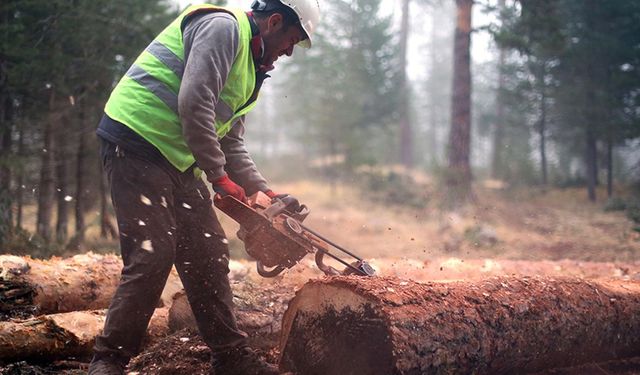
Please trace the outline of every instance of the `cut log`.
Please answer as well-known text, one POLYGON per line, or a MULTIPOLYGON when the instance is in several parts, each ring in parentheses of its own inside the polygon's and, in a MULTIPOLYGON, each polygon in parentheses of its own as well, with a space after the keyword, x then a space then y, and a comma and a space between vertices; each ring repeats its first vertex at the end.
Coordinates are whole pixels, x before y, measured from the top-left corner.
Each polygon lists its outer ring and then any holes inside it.
MULTIPOLYGON (((268 334, 280 332, 282 317, 287 307, 288 302, 293 298, 296 288, 295 284, 290 283, 283 279, 276 283, 267 281, 260 283, 253 283, 248 281, 232 283, 236 317, 240 329, 250 334, 268 334)), ((169 310, 168 324, 171 332, 173 332, 187 328, 196 329, 195 319, 185 293, 183 291, 176 294, 169 310)))
MULTIPOLYGON (((73 357, 82 359, 90 357, 95 338, 103 329, 105 317, 105 310, 73 312, 39 316, 31 319, 0 322, 0 362, 7 363, 24 360, 34 360, 42 362, 73 357)), ((156 309, 149 325, 148 334, 154 337, 160 337, 168 334, 168 309, 156 309)))
POLYGON ((39 314, 44 314, 85 310, 101 309, 107 307, 118 283, 122 263, 119 257, 112 255, 105 256, 88 253, 65 259, 55 258, 48 260, 39 260, 8 255, 0 255, 0 318, 12 317, 39 314))
MULTIPOLYGON (((118 284, 122 267, 121 257, 113 255, 101 255, 87 253, 64 259, 54 257, 49 260, 40 260, 10 255, 0 255, 0 321, 12 318, 25 318, 37 315, 89 310, 94 310, 107 308, 118 284)), ((184 288, 174 267, 169 276, 158 307, 169 307, 175 294, 184 288)), ((235 264, 230 277, 245 277, 246 267, 235 264)))
POLYGON ((423 284, 391 278, 362 278, 351 276, 311 281, 301 289, 291 301, 283 319, 280 364, 282 370, 303 374, 382 374, 444 374, 463 373, 486 374, 524 373, 545 369, 640 355, 640 283, 631 281, 594 282, 571 278, 516 278, 496 277, 479 282, 427 283, 423 284))

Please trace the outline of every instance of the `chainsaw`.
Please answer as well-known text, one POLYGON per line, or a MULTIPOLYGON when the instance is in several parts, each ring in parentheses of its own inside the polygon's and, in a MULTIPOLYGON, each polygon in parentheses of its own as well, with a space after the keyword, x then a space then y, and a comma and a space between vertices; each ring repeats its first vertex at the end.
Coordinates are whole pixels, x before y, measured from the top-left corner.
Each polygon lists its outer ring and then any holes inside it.
POLYGON ((224 196, 216 195, 214 199, 215 206, 239 224, 240 228, 237 235, 244 243, 246 251, 257 263, 257 273, 263 277, 275 277, 285 270, 294 266, 308 254, 315 254, 315 262, 319 269, 327 275, 350 275, 373 276, 376 272, 366 261, 302 224, 310 212, 306 206, 302 205, 294 213, 287 209, 287 204, 278 198, 271 199, 261 191, 249 197, 246 204, 230 195, 224 196), (345 266, 341 271, 325 263, 325 256, 329 257, 345 266), (354 259, 351 263, 334 254, 336 250, 345 254, 354 259))

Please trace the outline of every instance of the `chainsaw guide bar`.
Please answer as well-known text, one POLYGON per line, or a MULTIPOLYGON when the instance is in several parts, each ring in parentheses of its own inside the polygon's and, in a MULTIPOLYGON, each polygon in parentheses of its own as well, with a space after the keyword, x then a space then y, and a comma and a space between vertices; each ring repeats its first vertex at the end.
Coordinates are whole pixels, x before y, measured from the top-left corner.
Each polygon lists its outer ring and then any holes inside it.
POLYGON ((248 198, 248 205, 229 195, 222 197, 218 195, 213 199, 216 207, 229 216, 241 226, 237 236, 244 242, 246 252, 257 261, 257 272, 264 277, 275 277, 286 269, 294 266, 308 254, 315 254, 315 262, 319 269, 328 275, 348 275, 375 276, 375 271, 368 263, 353 253, 336 244, 301 223, 310 212, 308 208, 302 204, 296 212, 290 212, 284 202, 277 198, 271 199, 261 191, 248 198), (335 268, 324 263, 325 255, 344 265, 344 270, 340 271, 335 268), (353 258, 353 262, 347 262, 330 251, 331 247, 353 258))

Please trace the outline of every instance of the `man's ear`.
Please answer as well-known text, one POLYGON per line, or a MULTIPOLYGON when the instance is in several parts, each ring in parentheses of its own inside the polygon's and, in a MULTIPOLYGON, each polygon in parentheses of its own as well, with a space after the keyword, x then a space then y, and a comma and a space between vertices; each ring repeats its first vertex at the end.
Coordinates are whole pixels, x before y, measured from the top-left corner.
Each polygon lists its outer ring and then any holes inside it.
POLYGON ((274 31, 278 31, 283 25, 283 16, 279 13, 274 13, 268 17, 268 29, 273 32, 274 31))

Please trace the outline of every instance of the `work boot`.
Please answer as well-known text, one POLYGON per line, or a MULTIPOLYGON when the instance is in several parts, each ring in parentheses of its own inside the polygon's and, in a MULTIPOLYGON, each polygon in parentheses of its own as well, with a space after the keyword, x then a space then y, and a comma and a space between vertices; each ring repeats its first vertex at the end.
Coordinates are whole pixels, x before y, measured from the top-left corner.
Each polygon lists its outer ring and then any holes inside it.
POLYGON ((103 357, 99 358, 94 356, 89 366, 88 375, 125 375, 125 366, 122 362, 110 357, 103 357))
POLYGON ((246 346, 242 346, 223 352, 219 352, 212 355, 213 359, 212 364, 216 375, 279 375, 278 367, 268 363, 263 359, 253 350, 246 346))

